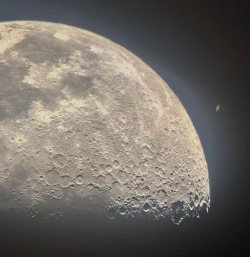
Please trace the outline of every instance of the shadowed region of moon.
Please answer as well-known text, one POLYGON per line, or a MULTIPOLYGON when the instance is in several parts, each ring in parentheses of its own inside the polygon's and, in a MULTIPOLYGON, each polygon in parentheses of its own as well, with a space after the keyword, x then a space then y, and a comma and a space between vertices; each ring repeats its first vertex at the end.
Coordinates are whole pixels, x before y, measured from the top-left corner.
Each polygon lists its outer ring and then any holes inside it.
POLYGON ((177 224, 186 216, 196 217, 203 208, 208 209, 210 198, 208 174, 206 162, 200 141, 189 117, 180 102, 165 82, 149 67, 129 51, 109 40, 88 31, 61 24, 30 21, 0 23, 0 212, 30 213, 44 216, 63 215, 95 215, 103 217, 115 218, 120 216, 131 217, 149 217, 155 219, 170 217, 177 224))

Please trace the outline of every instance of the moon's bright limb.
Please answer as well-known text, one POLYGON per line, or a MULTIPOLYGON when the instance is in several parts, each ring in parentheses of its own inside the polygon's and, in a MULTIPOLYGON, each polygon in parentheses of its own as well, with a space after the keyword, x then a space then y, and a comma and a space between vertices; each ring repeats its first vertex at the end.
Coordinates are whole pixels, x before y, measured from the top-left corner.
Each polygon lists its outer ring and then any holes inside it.
POLYGON ((186 216, 197 216, 200 208, 209 206, 209 186, 207 166, 200 141, 189 117, 179 100, 164 81, 149 67, 129 51, 109 40, 88 31, 61 24, 29 21, 0 23, 0 211, 29 211, 46 215, 53 213, 78 213, 103 215, 112 218, 119 215, 134 216, 149 215, 156 219, 169 216, 177 223, 186 216))

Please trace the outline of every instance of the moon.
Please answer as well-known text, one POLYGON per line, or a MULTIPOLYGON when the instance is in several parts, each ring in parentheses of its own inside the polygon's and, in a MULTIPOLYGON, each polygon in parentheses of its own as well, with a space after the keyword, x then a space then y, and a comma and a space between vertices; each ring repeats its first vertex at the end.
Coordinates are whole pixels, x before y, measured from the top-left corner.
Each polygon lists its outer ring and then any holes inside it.
POLYGON ((169 217, 177 224, 186 217, 197 217, 202 209, 208 209, 210 201, 209 182, 207 164, 199 138, 187 113, 179 100, 166 83, 145 63, 125 48, 101 36, 79 28, 57 23, 29 21, 0 22, 0 212, 28 213, 34 215, 50 216, 65 215, 93 215, 110 218, 124 217, 149 217, 157 220, 169 217))

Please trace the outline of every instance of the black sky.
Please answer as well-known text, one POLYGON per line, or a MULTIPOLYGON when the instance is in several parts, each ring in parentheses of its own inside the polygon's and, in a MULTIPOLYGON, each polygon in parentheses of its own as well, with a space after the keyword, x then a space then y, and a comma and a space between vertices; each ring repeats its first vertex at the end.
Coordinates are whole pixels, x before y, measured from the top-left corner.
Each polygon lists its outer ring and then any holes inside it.
POLYGON ((72 224, 61 220, 55 222, 3 217, 0 221, 0 247, 4 256, 201 256, 250 256, 250 251, 247 239, 249 232, 247 225, 249 221, 250 151, 249 142, 250 109, 249 104, 250 92, 249 30, 250 16, 248 6, 241 1, 219 1, 214 4, 210 1, 148 1, 144 0, 122 1, 69 0, 71 1, 48 0, 0 0, 0 21, 21 20, 39 20, 59 22, 81 27, 102 35, 124 46, 146 62, 166 81, 182 102, 193 122, 203 145, 209 169, 211 193, 211 211, 200 219, 185 221, 179 226, 162 222, 128 221, 97 223, 76 221, 72 224), (221 107, 219 111, 215 111, 217 103, 221 107))

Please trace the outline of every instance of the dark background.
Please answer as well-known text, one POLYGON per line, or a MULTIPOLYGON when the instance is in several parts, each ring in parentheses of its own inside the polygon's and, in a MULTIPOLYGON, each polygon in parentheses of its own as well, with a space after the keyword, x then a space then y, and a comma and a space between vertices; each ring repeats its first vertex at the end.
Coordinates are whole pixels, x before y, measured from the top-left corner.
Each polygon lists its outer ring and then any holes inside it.
POLYGON ((59 22, 87 29, 110 39, 130 50, 152 67, 169 85, 183 103, 194 124, 203 146, 208 164, 211 190, 211 210, 199 219, 187 219, 178 226, 167 222, 139 220, 96 221, 75 219, 70 221, 61 219, 55 220, 40 220, 38 218, 0 217, 0 256, 127 256, 239 256, 250 256, 250 251, 247 238, 249 231, 247 225, 249 218, 249 166, 250 156, 248 135, 250 122, 250 90, 249 35, 250 13, 247 5, 239 1, 233 4, 228 1, 218 1, 215 5, 210 1, 158 1, 154 0, 148 1, 96 1, 22 0, 0 0, 0 21, 21 20, 35 20, 59 22), (215 112, 216 104, 220 104, 220 110, 215 112))

